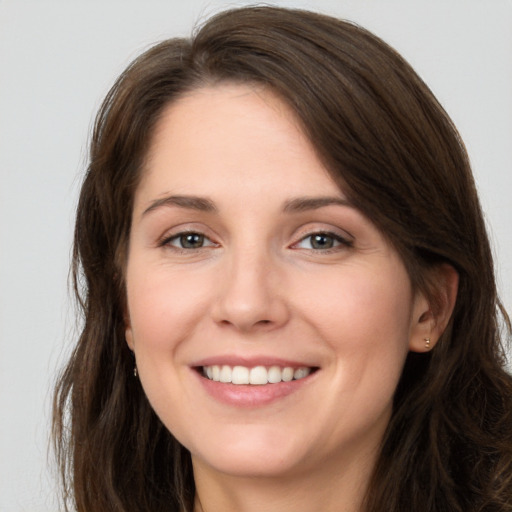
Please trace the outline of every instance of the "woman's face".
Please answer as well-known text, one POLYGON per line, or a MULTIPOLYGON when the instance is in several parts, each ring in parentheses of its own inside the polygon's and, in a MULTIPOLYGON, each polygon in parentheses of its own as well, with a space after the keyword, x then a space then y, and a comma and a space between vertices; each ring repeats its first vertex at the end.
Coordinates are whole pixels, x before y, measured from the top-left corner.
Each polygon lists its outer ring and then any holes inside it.
POLYGON ((423 296, 414 293, 402 261, 377 228, 346 200, 325 169, 288 108, 270 91, 242 85, 223 85, 193 91, 167 108, 156 129, 140 186, 136 193, 126 275, 128 304, 126 334, 128 344, 135 352, 140 379, 151 405, 167 428, 191 451, 196 470, 255 476, 277 476, 344 466, 356 469, 371 462, 391 414, 392 399, 408 350, 417 346, 424 330, 420 319, 428 306, 423 296))

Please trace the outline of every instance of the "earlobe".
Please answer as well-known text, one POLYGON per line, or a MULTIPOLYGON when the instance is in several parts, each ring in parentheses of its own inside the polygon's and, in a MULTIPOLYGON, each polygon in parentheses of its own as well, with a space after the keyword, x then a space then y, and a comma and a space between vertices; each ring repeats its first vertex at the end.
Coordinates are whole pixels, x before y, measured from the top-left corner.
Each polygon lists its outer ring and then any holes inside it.
POLYGON ((135 357, 134 345, 133 338, 133 332, 131 327, 130 327, 128 323, 125 330, 125 339, 127 343, 127 344, 131 351, 134 359, 133 376, 138 379, 138 372, 137 363, 135 357))
POLYGON ((432 299, 429 301, 424 293, 419 292, 415 300, 413 315, 413 326, 410 338, 409 349, 414 352, 428 352, 433 349, 448 325, 455 305, 457 295, 459 278, 458 273, 453 266, 445 263, 436 267, 433 273, 431 281, 433 283, 432 292, 432 299))
POLYGON ((134 351, 133 334, 132 330, 130 326, 127 326, 125 330, 125 338, 128 346, 132 352, 134 351))
POLYGON ((133 336, 133 331, 131 325, 131 321, 129 313, 126 307, 124 313, 123 317, 125 329, 125 339, 129 348, 133 353, 134 349, 133 336))

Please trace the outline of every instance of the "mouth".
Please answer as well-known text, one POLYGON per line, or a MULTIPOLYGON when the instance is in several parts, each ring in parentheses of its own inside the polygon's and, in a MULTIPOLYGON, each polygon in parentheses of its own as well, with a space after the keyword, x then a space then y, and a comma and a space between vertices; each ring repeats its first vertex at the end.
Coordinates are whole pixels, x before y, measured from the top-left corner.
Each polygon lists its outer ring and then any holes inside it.
POLYGON ((263 366, 246 367, 238 365, 234 366, 226 365, 211 365, 207 366, 202 366, 197 368, 198 372, 208 380, 216 382, 237 385, 248 385, 261 386, 281 383, 304 379, 316 371, 318 367, 301 367, 279 366, 275 365, 267 367, 263 366))

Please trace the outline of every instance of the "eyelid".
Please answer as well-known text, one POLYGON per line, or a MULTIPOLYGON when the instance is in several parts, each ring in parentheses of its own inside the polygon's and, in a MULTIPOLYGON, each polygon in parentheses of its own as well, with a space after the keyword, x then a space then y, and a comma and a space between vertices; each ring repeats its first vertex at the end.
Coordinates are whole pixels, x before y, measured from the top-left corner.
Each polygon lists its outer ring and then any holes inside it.
POLYGON ((218 247, 220 244, 215 241, 212 236, 206 233, 207 230, 200 228, 179 226, 167 231, 157 240, 157 247, 172 248, 172 250, 187 252, 195 252, 212 247, 218 247), (191 248, 183 248, 176 245, 172 245, 171 242, 178 239, 183 236, 189 235, 196 234, 204 237, 204 240, 209 242, 208 244, 195 249, 191 248))
POLYGON ((354 241, 352 236, 345 232, 343 234, 338 231, 331 228, 322 229, 321 227, 309 230, 301 234, 290 247, 300 249, 298 245, 307 239, 316 235, 323 235, 332 238, 339 243, 336 246, 324 249, 304 248, 306 250, 323 253, 333 251, 339 250, 340 247, 353 247, 354 241))
MULTIPOLYGON (((156 242, 157 247, 168 247, 178 251, 189 252, 195 252, 213 247, 219 247, 220 245, 210 233, 210 230, 201 226, 187 225, 180 225, 166 231, 156 242), (171 242, 189 234, 196 234, 202 236, 207 244, 197 248, 187 248, 172 244, 171 242)), ((316 226, 309 228, 305 227, 301 228, 294 238, 296 240, 288 246, 293 249, 300 249, 299 244, 308 238, 318 235, 322 235, 333 238, 337 243, 335 247, 331 247, 324 249, 315 248, 305 249, 315 252, 326 252, 339 250, 339 246, 352 247, 354 243, 354 237, 344 230, 329 226, 316 226)))
MULTIPOLYGON (((217 244, 210 239, 210 238, 203 234, 195 231, 189 231, 187 232, 181 232, 167 238, 163 243, 167 245, 168 244, 179 249, 186 249, 172 245, 171 242, 175 240, 178 240, 185 236, 190 235, 198 235, 202 237, 204 242, 209 242, 200 247, 196 249, 201 249, 206 247, 217 246, 217 244)), ((190 248, 186 250, 193 250, 190 248)))

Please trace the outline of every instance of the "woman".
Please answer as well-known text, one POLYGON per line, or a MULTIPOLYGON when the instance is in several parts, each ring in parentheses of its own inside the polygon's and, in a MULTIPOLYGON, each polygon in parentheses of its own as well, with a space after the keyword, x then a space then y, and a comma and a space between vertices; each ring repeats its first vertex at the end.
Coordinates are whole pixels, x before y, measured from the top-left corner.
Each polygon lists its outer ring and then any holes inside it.
POLYGON ((98 115, 91 146, 90 164, 78 205, 74 252, 75 288, 85 315, 82 335, 58 386, 55 403, 55 438, 69 498, 77 510, 162 511, 298 511, 512 511, 512 379, 506 372, 497 314, 501 308, 496 293, 491 253, 465 149, 449 118, 413 70, 385 43, 357 26, 309 12, 263 7, 228 11, 209 20, 191 40, 173 39, 159 44, 134 61, 113 86, 98 115))

